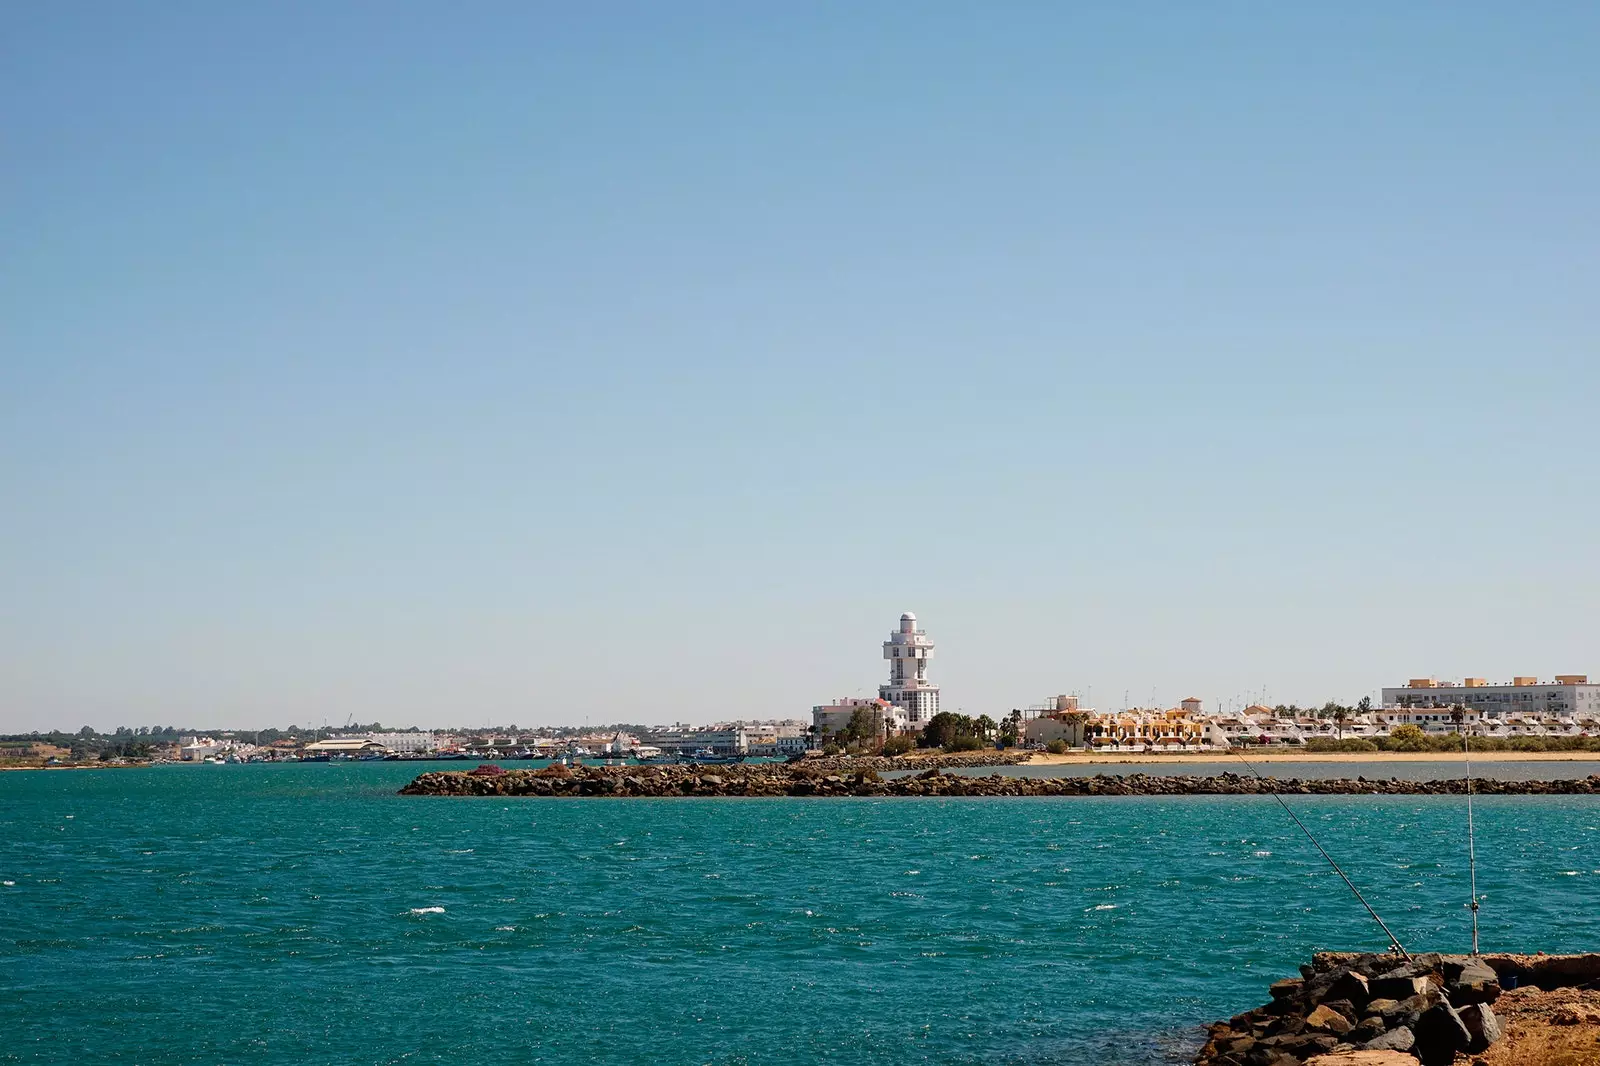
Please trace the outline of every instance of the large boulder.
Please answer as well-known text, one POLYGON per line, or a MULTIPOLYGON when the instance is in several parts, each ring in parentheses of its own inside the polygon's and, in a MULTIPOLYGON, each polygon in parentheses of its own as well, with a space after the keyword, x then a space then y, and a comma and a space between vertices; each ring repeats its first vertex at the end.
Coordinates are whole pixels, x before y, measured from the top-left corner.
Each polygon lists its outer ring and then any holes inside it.
POLYGON ((1305 979, 1289 978, 1273 983, 1268 989, 1273 1000, 1291 1000, 1299 997, 1305 986, 1305 979))
POLYGON ((1457 1011, 1447 1002, 1441 1002, 1430 1008, 1421 1015, 1414 1029, 1415 1041, 1414 1051, 1424 1066, 1450 1066, 1457 1052, 1467 1050, 1471 1043, 1471 1034, 1457 1011))
POLYGON ((1374 999, 1390 999, 1403 1001, 1417 995, 1427 994, 1435 988, 1434 978, 1427 972, 1419 972, 1413 967, 1408 965, 1388 972, 1369 981, 1369 994, 1374 999))
POLYGON ((1466 1050, 1470 1053, 1478 1053, 1486 1049, 1501 1038, 1502 1032, 1497 1018, 1488 1003, 1473 1003, 1460 1008, 1459 1015, 1469 1035, 1470 1041, 1466 1050))
POLYGON ((1369 1050, 1387 1050, 1404 1052, 1412 1050, 1415 1045, 1415 1037, 1411 1029, 1407 1027, 1399 1027, 1390 1030, 1366 1042, 1363 1047, 1369 1050))
POLYGON ((1346 970, 1337 977, 1330 986, 1325 996, 1325 1000, 1347 1000, 1357 1005, 1365 1004, 1371 997, 1370 984, 1367 976, 1355 970, 1346 970))
POLYGON ((1447 960, 1444 965, 1445 989, 1453 1005, 1461 1007, 1471 1004, 1494 1002, 1500 996, 1501 988, 1497 973, 1479 958, 1468 958, 1463 960, 1447 960))
POLYGON ((1386 1019, 1400 1013, 1401 1005, 1399 1001, 1391 999, 1371 999, 1366 1006, 1366 1013, 1382 1017, 1386 1019))
POLYGON ((1342 1013, 1326 1004, 1322 1004, 1315 1008, 1305 1019, 1307 1027, 1342 1036, 1353 1028, 1353 1022, 1342 1013))

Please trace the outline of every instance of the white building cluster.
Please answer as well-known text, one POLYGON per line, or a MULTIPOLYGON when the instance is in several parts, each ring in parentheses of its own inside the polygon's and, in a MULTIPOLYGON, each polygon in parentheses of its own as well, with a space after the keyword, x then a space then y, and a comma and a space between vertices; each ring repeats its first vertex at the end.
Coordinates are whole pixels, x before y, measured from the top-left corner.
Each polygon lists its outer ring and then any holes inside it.
POLYGON ((1587 675, 1564 674, 1544 683, 1534 676, 1516 676, 1508 683, 1490 683, 1482 678, 1465 678, 1460 684, 1425 678, 1411 679, 1406 686, 1382 689, 1384 725, 1415 724, 1431 732, 1453 732, 1457 725, 1451 708, 1463 707, 1467 732, 1488 736, 1600 736, 1600 684, 1590 683, 1587 675))

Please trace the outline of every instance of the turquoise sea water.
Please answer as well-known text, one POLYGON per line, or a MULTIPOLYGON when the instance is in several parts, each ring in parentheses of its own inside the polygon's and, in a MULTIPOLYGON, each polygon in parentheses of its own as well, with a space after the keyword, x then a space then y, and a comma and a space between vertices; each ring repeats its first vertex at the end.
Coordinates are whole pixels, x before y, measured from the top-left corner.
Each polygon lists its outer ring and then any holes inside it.
MULTIPOLYGON (((416 765, 370 763, 0 774, 0 1062, 177 1063, 1152 1063, 1181 1060, 1204 1022, 1255 1004, 1315 948, 1382 948, 1382 937, 1270 798, 927 800, 456 800, 394 796, 416 765)), ((1477 807, 1485 948, 1592 951, 1600 941, 1600 799, 1565 797, 1481 799, 1477 807)), ((1294 804, 1410 947, 1464 951, 1468 941, 1462 802, 1450 798, 1296 797, 1294 804)))

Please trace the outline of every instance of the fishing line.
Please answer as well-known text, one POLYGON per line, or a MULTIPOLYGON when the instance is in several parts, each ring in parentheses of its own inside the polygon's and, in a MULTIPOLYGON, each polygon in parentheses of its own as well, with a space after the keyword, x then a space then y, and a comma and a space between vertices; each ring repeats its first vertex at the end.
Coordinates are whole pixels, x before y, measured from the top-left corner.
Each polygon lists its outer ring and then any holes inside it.
POLYGON ((1476 888, 1475 834, 1473 818, 1473 794, 1469 744, 1466 734, 1462 732, 1463 750, 1466 773, 1467 816, 1468 828, 1470 887, 1471 894, 1470 907, 1472 918, 1472 956, 1479 956, 1479 898, 1476 888))
POLYGON ((1411 957, 1383 920, 1337 863, 1333 859, 1307 827, 1266 779, 1231 743, 1227 749, 1237 756, 1240 760, 1262 784, 1267 786, 1269 792, 1339 876, 1389 939, 1395 952, 1409 962, 1411 957))

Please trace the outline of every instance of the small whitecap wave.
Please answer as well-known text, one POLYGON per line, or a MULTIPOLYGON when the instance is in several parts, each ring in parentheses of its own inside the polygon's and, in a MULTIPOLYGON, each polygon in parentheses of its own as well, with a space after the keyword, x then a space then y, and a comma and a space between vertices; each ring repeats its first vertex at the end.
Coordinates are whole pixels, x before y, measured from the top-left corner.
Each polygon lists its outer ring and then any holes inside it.
POLYGON ((501 926, 496 926, 493 931, 502 931, 509 932, 516 931, 516 927, 511 925, 505 925, 501 926))
POLYGON ((1253 857, 1261 858, 1270 857, 1273 853, 1269 850, 1257 850, 1253 852, 1253 857))
POLYGON ((413 908, 409 910, 410 915, 440 914, 445 913, 445 908, 441 906, 429 906, 431 907, 413 908))
POLYGON ((0 886, 11 887, 15 886, 15 881, 11 880, 0 881, 0 886))
POLYGON ((1118 904, 1099 904, 1090 909, 1094 911, 1104 911, 1118 908, 1118 904))

